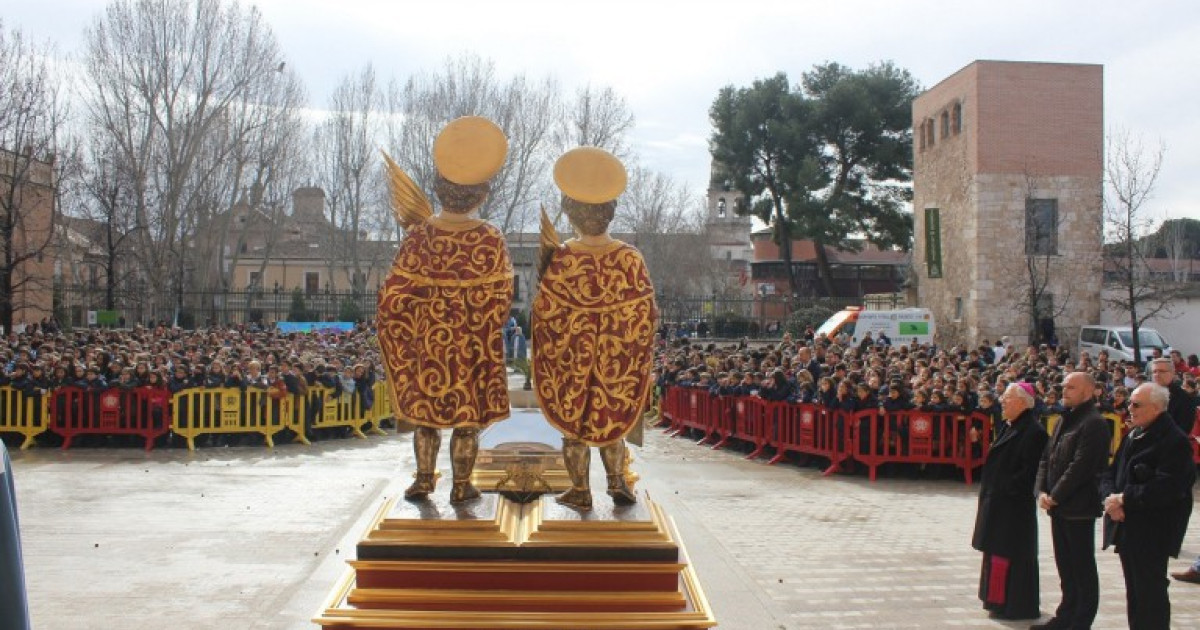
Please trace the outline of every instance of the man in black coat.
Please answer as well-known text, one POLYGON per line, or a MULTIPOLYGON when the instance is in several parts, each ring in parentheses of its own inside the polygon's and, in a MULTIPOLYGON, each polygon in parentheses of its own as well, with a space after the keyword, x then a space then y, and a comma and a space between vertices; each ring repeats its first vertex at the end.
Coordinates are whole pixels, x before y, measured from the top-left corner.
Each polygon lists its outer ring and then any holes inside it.
POLYGON ((991 617, 1003 619, 1034 619, 1040 617, 1037 553, 1037 523, 1033 489, 1041 456, 1048 438, 1035 413, 1034 387, 1026 383, 1010 385, 1000 399, 1005 420, 997 429, 999 433, 987 456, 981 478, 978 510, 972 542, 972 547, 984 553, 981 574, 979 596, 991 617))
POLYGON ((1131 396, 1129 408, 1133 427, 1123 440, 1113 462, 1102 477, 1101 489, 1105 497, 1104 548, 1114 544, 1120 558, 1125 579, 1129 628, 1135 630, 1167 630, 1170 625, 1170 606, 1166 573, 1169 556, 1178 556, 1192 510, 1192 489, 1196 475, 1189 441, 1166 411, 1169 398, 1168 389, 1148 382, 1138 387, 1131 396))
POLYGON ((1166 411, 1185 435, 1190 435, 1196 419, 1197 403, 1182 387, 1177 377, 1174 366, 1170 359, 1163 358, 1152 360, 1150 366, 1152 379, 1154 383, 1161 386, 1169 391, 1169 401, 1166 411))
POLYGON ((1109 432, 1092 399, 1095 385, 1094 379, 1085 372, 1072 372, 1063 381, 1063 403, 1067 408, 1046 447, 1040 462, 1035 491, 1038 495, 1038 505, 1051 516, 1053 546, 1062 592, 1062 600, 1051 621, 1031 626, 1031 630, 1074 630, 1090 628, 1099 606, 1099 585, 1095 557, 1095 522, 1102 512, 1098 478, 1107 464, 1109 449, 1109 432))

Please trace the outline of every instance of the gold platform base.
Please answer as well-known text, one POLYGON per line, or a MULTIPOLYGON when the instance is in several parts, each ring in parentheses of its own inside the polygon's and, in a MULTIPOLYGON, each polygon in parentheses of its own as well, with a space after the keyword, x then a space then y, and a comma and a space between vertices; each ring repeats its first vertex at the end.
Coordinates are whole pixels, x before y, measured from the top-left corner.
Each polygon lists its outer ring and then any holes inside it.
POLYGON ((463 505, 390 501, 382 507, 358 546, 358 554, 313 621, 326 629, 393 628, 455 630, 505 629, 688 630, 715 627, 716 622, 670 518, 644 495, 635 507, 598 506, 595 512, 579 512, 557 504, 550 498, 522 505, 494 494, 463 505))

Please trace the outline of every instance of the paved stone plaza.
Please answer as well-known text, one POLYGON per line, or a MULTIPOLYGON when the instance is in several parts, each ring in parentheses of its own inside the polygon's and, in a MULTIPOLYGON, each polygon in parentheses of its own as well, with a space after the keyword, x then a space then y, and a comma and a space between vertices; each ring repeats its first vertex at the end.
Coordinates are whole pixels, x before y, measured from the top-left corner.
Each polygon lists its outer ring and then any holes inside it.
MULTIPOLYGON (((190 454, 183 450, 93 449, 13 451, 34 628, 43 629, 313 629, 309 621, 343 568, 368 517, 385 498, 403 489, 413 466, 409 435, 336 440, 301 446, 213 448, 190 454)), ((716 451, 650 429, 646 448, 635 450, 642 487, 675 518, 721 626, 728 630, 765 630, 817 628, 927 628, 960 627, 1025 628, 1027 623, 989 621, 975 597, 980 555, 969 547, 976 490, 955 479, 882 478, 873 484, 860 475, 823 478, 815 468, 744 461, 738 452, 716 451)), ((1101 553, 1102 606, 1095 628, 1125 628, 1122 579, 1116 555, 1101 553)), ((1176 628, 1200 628, 1200 586, 1171 585, 1176 628)), ((1046 520, 1041 527, 1042 608, 1049 613, 1059 601, 1046 520)), ((1200 554, 1200 525, 1195 525, 1184 544, 1184 557, 1200 554)))

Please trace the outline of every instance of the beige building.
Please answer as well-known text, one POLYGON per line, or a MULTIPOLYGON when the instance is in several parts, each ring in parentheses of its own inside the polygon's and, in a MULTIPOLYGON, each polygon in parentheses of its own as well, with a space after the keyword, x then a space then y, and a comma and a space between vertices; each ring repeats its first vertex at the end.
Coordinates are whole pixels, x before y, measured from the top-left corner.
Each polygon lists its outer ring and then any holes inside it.
POLYGON ((1051 322, 1063 343, 1073 338, 1080 325, 1099 322, 1102 273, 1103 69, 1100 65, 985 61, 973 62, 925 92, 913 103, 915 244, 913 258, 920 305, 934 310, 940 337, 947 342, 991 340, 1007 335, 1017 344, 1049 331, 1051 322))
POLYGON ((275 223, 254 208, 254 202, 241 201, 230 210, 231 226, 227 243, 223 248, 223 264, 231 273, 231 290, 263 289, 289 292, 299 288, 306 295, 328 292, 374 291, 385 279, 396 248, 395 242, 368 240, 364 234, 358 239, 335 227, 325 216, 325 193, 320 188, 305 187, 294 190, 292 213, 275 223), (357 256, 349 254, 353 248, 357 256))

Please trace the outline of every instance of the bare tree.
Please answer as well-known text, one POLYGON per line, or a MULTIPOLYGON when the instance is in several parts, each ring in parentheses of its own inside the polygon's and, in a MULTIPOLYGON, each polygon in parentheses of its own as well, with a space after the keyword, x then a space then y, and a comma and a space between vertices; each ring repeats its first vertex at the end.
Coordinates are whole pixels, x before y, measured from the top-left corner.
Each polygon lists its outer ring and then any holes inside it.
POLYGON ((328 263, 330 274, 341 271, 356 292, 364 288, 366 275, 361 257, 360 243, 368 231, 378 232, 383 226, 384 208, 378 191, 384 187, 378 151, 382 138, 384 96, 377 84, 375 70, 368 64, 357 76, 345 77, 331 96, 329 117, 318 126, 314 138, 317 181, 326 192, 332 228, 326 236, 330 239, 328 263))
POLYGON ((1153 221, 1146 204, 1152 197, 1166 148, 1161 143, 1155 148, 1145 148, 1140 139, 1130 137, 1127 132, 1121 131, 1109 137, 1105 170, 1108 193, 1105 197, 1104 210, 1108 244, 1106 248, 1106 268, 1118 292, 1106 300, 1110 306, 1128 314, 1135 361, 1141 366, 1141 347, 1139 329, 1150 318, 1169 311, 1169 307, 1178 292, 1173 286, 1152 274, 1146 264, 1145 240, 1139 237, 1148 233, 1153 221))
POLYGON ((627 135, 634 127, 635 119, 625 100, 610 87, 595 87, 588 85, 577 90, 572 100, 566 104, 564 113, 555 131, 555 140, 560 153, 578 146, 592 146, 604 149, 622 159, 631 158, 627 135))
POLYGON ((534 225, 538 203, 547 193, 549 167, 554 158, 551 132, 559 114, 559 89, 553 79, 531 80, 519 75, 505 82, 496 77, 493 63, 476 56, 468 55, 448 61, 442 72, 417 75, 401 83, 393 82, 388 92, 388 151, 425 191, 432 191, 436 173, 432 164, 431 149, 435 136, 449 120, 468 115, 480 115, 492 119, 504 130, 509 142, 508 159, 492 181, 492 191, 479 216, 494 223, 507 234, 534 225))
POLYGON ((117 296, 123 268, 130 272, 138 255, 137 249, 131 246, 138 229, 133 212, 134 205, 131 201, 133 183, 120 152, 114 149, 111 139, 106 136, 96 136, 87 156, 83 184, 86 196, 80 209, 84 222, 79 222, 79 231, 91 244, 98 244, 100 256, 99 264, 104 274, 105 309, 112 310, 117 309, 117 296))
POLYGON ((297 95, 298 80, 284 68, 277 42, 258 11, 215 0, 116 0, 86 31, 83 61, 86 77, 84 96, 91 126, 108 136, 130 175, 129 199, 137 228, 137 249, 144 257, 142 272, 149 283, 152 296, 176 294, 176 312, 182 309, 183 290, 193 275, 199 283, 211 284, 227 270, 208 266, 212 260, 223 260, 223 243, 209 234, 196 240, 197 227, 211 226, 214 216, 229 207, 246 186, 246 165, 255 162, 248 153, 256 137, 268 127, 266 120, 297 103, 275 98, 282 92, 297 95))
POLYGON ((642 252, 657 290, 682 294, 694 294, 699 292, 711 275, 712 260, 707 242, 701 231, 700 202, 682 186, 665 175, 635 166, 629 170, 629 184, 621 199, 611 229, 642 252))
POLYGON ((25 296, 49 291, 48 274, 38 272, 36 266, 43 261, 54 234, 58 184, 63 162, 56 158, 67 113, 56 82, 47 65, 48 48, 30 43, 19 30, 9 31, 0 21, 0 327, 11 332, 15 311, 36 305, 26 300, 25 296))

